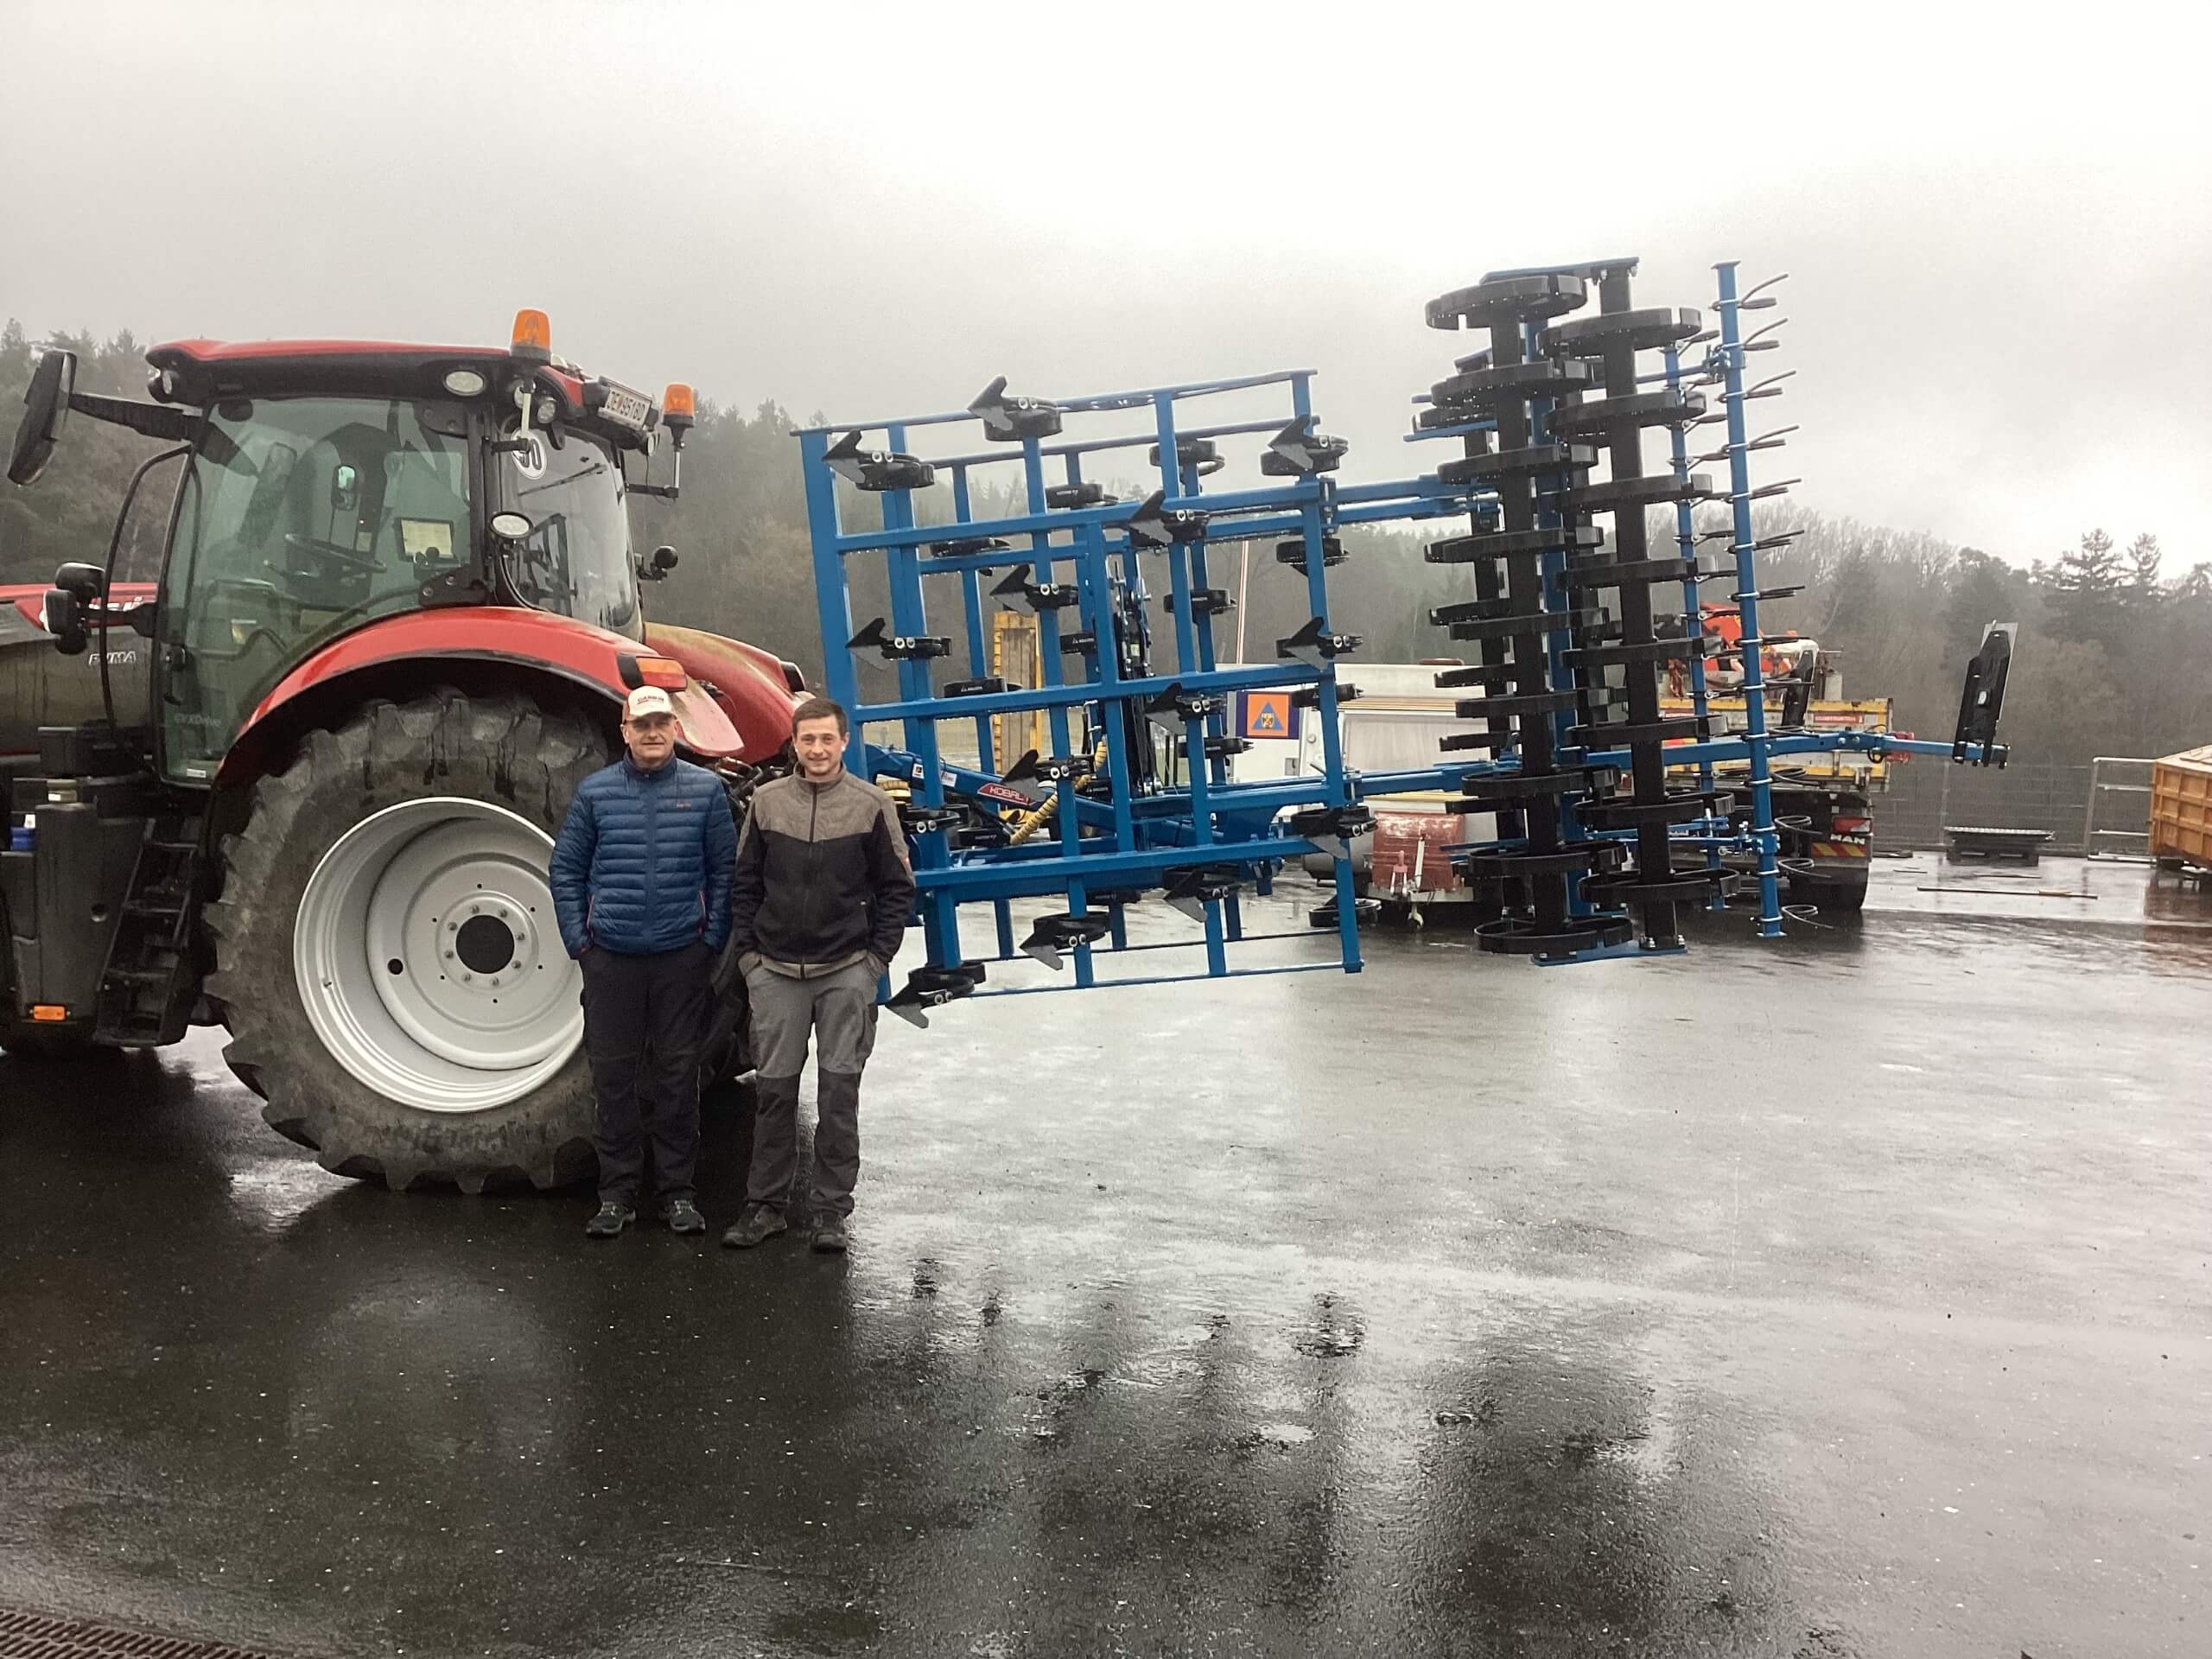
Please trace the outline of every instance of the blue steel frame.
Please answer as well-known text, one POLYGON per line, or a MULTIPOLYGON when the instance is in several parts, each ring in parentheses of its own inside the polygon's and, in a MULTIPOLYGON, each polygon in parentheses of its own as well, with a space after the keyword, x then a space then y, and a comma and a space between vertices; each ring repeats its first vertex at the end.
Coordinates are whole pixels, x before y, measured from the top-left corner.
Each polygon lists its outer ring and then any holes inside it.
MULTIPOLYGON (((1687 661, 1694 712, 1700 731, 1707 731, 1710 713, 1705 658, 1694 645, 1687 661)), ((1675 503, 1677 554, 1694 564, 1698 541, 1692 504, 1686 499, 1675 503)), ((1688 637, 1694 642, 1703 637, 1700 588, 1694 575, 1682 583, 1684 625, 1688 637)), ((1671 468, 1677 482, 1686 482, 1690 475, 1686 427, 1678 424, 1669 429, 1671 468)), ((1663 381, 1669 391, 1680 393, 1684 386, 1678 349, 1669 346, 1663 351, 1663 381)), ((1711 760, 1699 762, 1699 791, 1708 793, 1715 789, 1715 769, 1711 760)), ((1708 910, 1725 911, 1727 897, 1717 883, 1707 902, 1708 910)), ((1707 845, 1707 868, 1717 870, 1722 862, 1719 845, 1707 845)))
MULTIPOLYGON (((920 914, 931 966, 949 969, 965 961, 958 912, 964 902, 994 906, 999 959, 1015 957, 1007 900, 1062 893, 1071 918, 1088 915, 1090 889, 1162 885, 1175 871, 1227 865, 1243 880, 1264 880, 1276 861, 1312 849, 1312 842, 1274 834, 1271 822, 1284 805, 1350 806, 1354 796, 1343 768, 1333 665, 1327 658, 1224 668, 1216 661, 1211 621, 1193 616, 1192 594, 1209 588, 1209 544, 1265 537, 1303 539, 1309 610, 1325 635, 1331 631, 1323 543, 1339 526, 1466 512, 1472 493, 1428 478, 1345 488, 1316 473, 1260 489, 1206 495, 1196 465, 1179 465, 1182 442, 1274 430, 1313 416, 1310 370, 1055 400, 1063 417, 1149 409, 1150 429, 1048 444, 1034 435, 931 461, 951 483, 951 518, 918 524, 911 489, 883 491, 880 529, 848 531, 828 453, 832 433, 881 431, 891 451, 904 452, 914 429, 980 419, 969 412, 812 428, 800 431, 828 690, 855 717, 849 764, 871 775, 904 778, 921 807, 942 808, 950 793, 982 802, 1006 769, 992 751, 991 715, 1043 711, 1057 759, 1077 760, 1071 711, 1084 710, 1107 749, 1108 799, 1079 798, 1072 774, 1052 782, 1058 849, 1048 858, 1025 846, 954 851, 942 828, 913 836, 920 914), (886 703, 864 702, 849 642, 855 630, 846 560, 870 552, 885 558, 893 633, 927 636, 926 577, 957 578, 970 678, 988 674, 981 571, 1021 562, 1039 586, 1072 567, 1079 619, 1098 647, 1084 654, 1082 678, 1065 675, 1058 609, 1038 608, 1039 687, 950 698, 936 694, 925 660, 898 659, 898 697, 886 703), (1054 508, 1046 502, 1046 460, 1060 461, 1065 484, 1083 484, 1085 456, 1154 444, 1166 512, 1196 508, 1211 515, 1205 536, 1163 546, 1174 668, 1125 679, 1116 644, 1117 587, 1143 616, 1145 558, 1126 528, 1137 504, 1054 508), (1294 791, 1234 783, 1205 741, 1228 735, 1224 708, 1239 690, 1313 687, 1324 753, 1324 772, 1294 791), (1186 783, 1141 796, 1133 788, 1125 709, 1171 694, 1217 697, 1215 709, 1182 721, 1186 783), (1287 389, 1288 408, 1271 419, 1211 425, 1179 423, 1179 406, 1192 398, 1279 386, 1287 389), (1020 465, 1026 512, 991 519, 973 516, 972 469, 1000 463, 1020 465), (937 722, 948 718, 975 721, 980 768, 947 767, 938 751, 937 722), (927 542, 1027 540, 1023 549, 923 557, 927 542), (902 746, 869 750, 861 737, 864 722, 900 721, 902 746)), ((1229 974, 1228 947, 1245 937, 1235 893, 1202 899, 1205 977, 1229 974)), ((1340 906, 1338 961, 1306 966, 1361 967, 1355 908, 1340 906)), ((1071 949, 1077 988, 1096 982, 1091 944, 1071 949)), ((1338 857, 1340 892, 1351 892, 1349 861, 1338 857)))
POLYGON ((1779 835, 1773 820, 1770 760, 1758 610, 1758 602, 1749 467, 1745 359, 1736 280, 1737 261, 1717 265, 1720 343, 1718 365, 1722 375, 1730 486, 1729 499, 1738 591, 1731 596, 1740 610, 1740 653, 1746 727, 1745 740, 1751 804, 1750 837, 1758 861, 1759 912, 1758 925, 1762 937, 1778 937, 1783 930, 1778 885, 1779 835))
MULTIPOLYGON (((1206 493, 1197 465, 1178 465, 1180 442, 1269 431, 1312 416, 1311 371, 1294 370, 1054 401, 1064 419, 1130 410, 1149 414, 1144 429, 1049 443, 1032 435, 930 461, 950 485, 950 518, 920 523, 912 489, 882 490, 880 528, 847 528, 839 481, 826 457, 834 435, 881 432, 887 449, 902 454, 917 430, 980 420, 972 410, 810 427, 799 431, 828 691, 854 718, 847 764, 865 776, 904 779, 917 806, 938 810, 955 798, 988 813, 1008 803, 1006 758, 993 753, 992 715, 1043 711, 1057 757, 1075 760, 1077 713, 1107 750, 1106 798, 1077 794, 1072 774, 1052 780, 1052 842, 956 850, 943 828, 911 836, 929 964, 943 970, 968 962, 960 907, 988 905, 996 933, 988 960, 1018 960, 1009 906, 1015 899, 1060 895, 1071 918, 1089 914, 1093 892, 1153 888, 1198 867, 1230 867, 1240 880, 1264 883, 1277 862, 1318 849, 1277 822, 1290 811, 1452 788, 1470 776, 1515 771, 1514 753, 1390 773, 1347 773, 1342 752, 1332 659, 1222 666, 1214 657, 1211 621, 1193 617, 1191 597, 1209 585, 1209 546, 1265 537, 1303 540, 1308 604, 1324 634, 1332 631, 1323 542, 1342 526, 1459 516, 1484 508, 1485 493, 1425 476, 1352 486, 1313 473, 1253 488, 1206 493), (848 563, 857 555, 883 559, 894 634, 928 636, 927 579, 957 585, 969 678, 989 674, 982 572, 1021 566, 1033 585, 1074 578, 1077 614, 1095 641, 1078 678, 1066 677, 1058 609, 1038 608, 1039 686, 947 698, 934 689, 926 659, 899 658, 895 698, 866 702, 849 642, 855 630, 848 563), (1237 784, 1205 741, 1228 734, 1224 710, 1238 690, 1311 688, 1324 748, 1321 774, 1237 784), (1196 539, 1141 548, 1127 529, 1138 503, 1055 508, 1046 503, 1048 459, 1069 485, 1084 484, 1086 457, 1154 445, 1166 512, 1195 508, 1211 516, 1196 539), (1185 783, 1136 791, 1122 710, 1170 693, 1218 696, 1222 707, 1182 720, 1185 783), (1280 416, 1211 425, 1179 423, 1179 408, 1196 398, 1284 387, 1288 406, 1280 416), (1024 512, 974 517, 972 473, 993 465, 1020 466, 1024 512), (1152 664, 1144 563, 1164 562, 1173 668, 1152 664), (1146 672, 1125 678, 1116 645, 1116 591, 1134 600, 1146 672), (974 722, 979 766, 948 764, 938 753, 938 726, 946 720, 974 722), (925 556, 925 544, 994 538, 1003 550, 925 556), (867 745, 864 723, 900 722, 899 745, 867 745)), ((1759 856, 1760 931, 1779 932, 1777 845, 1770 790, 1772 756, 1842 751, 1951 755, 1950 744, 1860 731, 1768 733, 1755 646, 1745 651, 1746 734, 1669 745, 1669 764, 1698 766, 1707 788, 1716 764, 1746 761, 1754 809, 1748 830, 1713 817, 1677 827, 1716 863, 1724 847, 1748 847, 1759 856)), ((1362 966, 1354 906, 1337 906, 1337 951, 1330 960, 1232 969, 1228 947, 1257 940, 1245 933, 1234 893, 1203 899, 1202 971, 1098 980, 1095 952, 1175 949, 1128 945, 1117 905, 1108 938, 1071 946, 1072 988, 1362 966)), ((1734 265, 1720 269, 1720 343, 1706 367, 1725 385, 1735 582, 1747 640, 1757 639, 1757 588, 1734 265)), ((1566 611, 1562 562, 1546 569, 1547 609, 1566 611)), ((1579 754, 1576 765, 1628 766, 1622 750, 1579 754)), ((1696 541, 1687 504, 1677 511, 1676 536, 1687 554, 1696 541)), ((1691 659, 1695 711, 1707 712, 1702 664, 1691 659)), ((1678 477, 1688 470, 1685 440, 1676 432, 1672 458, 1678 477)), ((1338 893, 1352 892, 1350 863, 1338 855, 1338 893)), ((1459 436, 1456 428, 1416 430, 1408 441, 1459 436)), ((974 995, 1026 994, 1057 985, 975 989, 974 995)), ((1669 351, 1663 379, 1682 385, 1681 365, 1669 351)), ((1698 626, 1695 582, 1684 592, 1691 626, 1698 626)), ((1554 653, 1557 684, 1573 683, 1554 653)))

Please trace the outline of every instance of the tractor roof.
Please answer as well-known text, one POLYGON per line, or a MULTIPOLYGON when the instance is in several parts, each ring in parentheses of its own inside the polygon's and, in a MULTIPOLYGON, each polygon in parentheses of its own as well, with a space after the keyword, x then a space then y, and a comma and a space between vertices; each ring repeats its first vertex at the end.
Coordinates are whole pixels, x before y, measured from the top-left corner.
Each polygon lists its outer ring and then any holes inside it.
MULTIPOLYGON (((450 395, 445 377, 460 369, 476 369, 488 384, 497 384, 509 367, 524 368, 506 349, 489 346, 441 346, 383 341, 293 340, 232 342, 195 339, 160 344, 148 350, 155 397, 171 404, 205 404, 224 396, 363 393, 435 397, 450 395)), ((572 365, 557 359, 534 370, 538 389, 556 392, 564 405, 561 416, 572 421, 591 419, 607 400, 586 391, 614 384, 587 377, 572 365)), ((652 399, 635 393, 650 412, 642 425, 648 429, 659 415, 652 399)), ((614 435, 636 440, 642 432, 634 429, 614 435)))

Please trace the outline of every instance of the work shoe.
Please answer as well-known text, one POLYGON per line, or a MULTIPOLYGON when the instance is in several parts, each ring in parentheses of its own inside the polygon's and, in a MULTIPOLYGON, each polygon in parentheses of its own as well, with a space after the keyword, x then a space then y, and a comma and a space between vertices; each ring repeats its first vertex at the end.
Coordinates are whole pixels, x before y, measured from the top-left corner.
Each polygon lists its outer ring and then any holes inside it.
POLYGON ((610 1238, 617 1236, 635 1218, 635 1211, 629 1206, 612 1200, 602 1202, 597 1211, 587 1222, 585 1230, 587 1236, 596 1238, 610 1238))
POLYGON ((833 1212, 818 1216, 815 1221, 810 1241, 811 1249, 817 1253, 845 1253, 849 1247, 849 1235, 844 1217, 833 1212))
POLYGON ((766 1205, 753 1204, 744 1207, 738 1221, 723 1232, 721 1242, 725 1246, 734 1249, 750 1249, 787 1231, 787 1223, 782 1211, 766 1205))
POLYGON ((702 1234, 707 1229, 707 1222, 690 1197, 671 1198, 662 1205, 661 1217, 671 1232, 682 1235, 702 1234))

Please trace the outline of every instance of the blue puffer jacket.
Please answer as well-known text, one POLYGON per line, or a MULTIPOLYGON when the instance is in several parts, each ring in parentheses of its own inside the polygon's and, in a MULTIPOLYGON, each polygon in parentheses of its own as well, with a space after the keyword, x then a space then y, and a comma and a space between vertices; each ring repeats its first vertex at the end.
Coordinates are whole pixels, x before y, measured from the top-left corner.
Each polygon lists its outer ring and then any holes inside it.
POLYGON ((562 938, 571 957, 594 944, 619 954, 635 955, 672 950, 701 940, 718 954, 728 938, 737 835, 725 791, 713 772, 675 759, 652 772, 641 771, 626 758, 588 777, 578 789, 552 853, 550 877, 562 938))

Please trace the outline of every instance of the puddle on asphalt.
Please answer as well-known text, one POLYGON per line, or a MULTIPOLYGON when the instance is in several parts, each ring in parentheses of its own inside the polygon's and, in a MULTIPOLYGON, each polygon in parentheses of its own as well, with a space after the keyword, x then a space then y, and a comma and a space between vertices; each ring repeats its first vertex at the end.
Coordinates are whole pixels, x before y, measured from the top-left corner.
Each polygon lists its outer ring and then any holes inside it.
POLYGON ((1338 1308, 1336 1298, 1326 1294, 1315 1298, 1315 1315, 1294 1338, 1293 1344, 1300 1353, 1316 1358, 1340 1358, 1357 1353, 1364 1339, 1364 1324, 1338 1308))
POLYGON ((272 1158, 259 1160, 228 1173, 228 1198, 243 1218, 264 1230, 280 1231, 288 1227, 313 1205, 354 1183, 329 1174, 310 1160, 272 1158))

